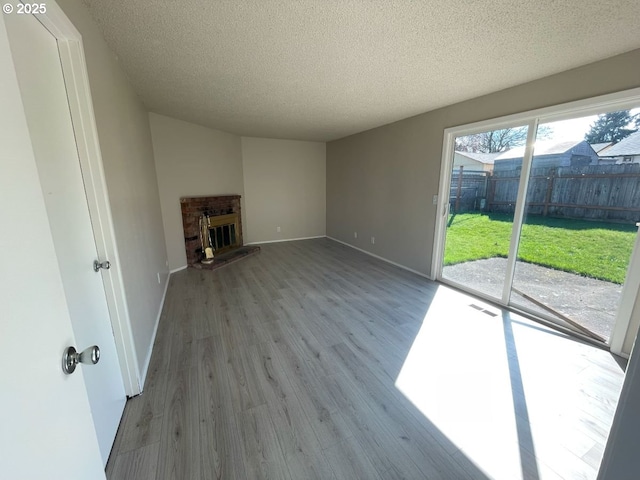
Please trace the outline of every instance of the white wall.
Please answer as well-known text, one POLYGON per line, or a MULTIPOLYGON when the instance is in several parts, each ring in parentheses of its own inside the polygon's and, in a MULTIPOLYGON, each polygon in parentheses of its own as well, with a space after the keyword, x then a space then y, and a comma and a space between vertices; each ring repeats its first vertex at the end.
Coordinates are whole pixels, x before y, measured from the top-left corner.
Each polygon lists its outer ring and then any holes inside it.
MULTIPOLYGON (((154 113, 149 113, 160 196, 160 202, 170 270, 174 270, 186 266, 186 259, 180 202, 180 197, 189 196, 238 194, 244 196, 241 144, 239 136, 197 125, 154 113)), ((244 218, 244 203, 242 206, 244 218)), ((243 218, 243 233, 245 223, 243 218)))
POLYGON ((249 243, 320 236, 324 236, 326 232, 326 144, 322 142, 312 142, 242 137, 242 150, 246 208, 245 212, 246 226, 244 233, 244 243, 249 243), (281 232, 276 232, 279 225, 281 232))
POLYGON ((242 198, 243 241, 247 243, 319 236, 325 235, 326 210, 326 156, 325 143, 241 137, 158 114, 149 113, 161 208, 170 270, 175 270, 186 266, 180 198, 186 196, 240 194, 242 198), (282 231, 275 231, 278 225, 282 231))
POLYGON ((142 374, 146 370, 168 273, 166 262, 166 251, 148 116, 144 107, 137 97, 120 67, 115 56, 106 45, 99 29, 90 16, 85 6, 78 0, 58 0, 59 5, 82 35, 104 168, 120 259, 120 268, 122 273, 138 363, 142 374))

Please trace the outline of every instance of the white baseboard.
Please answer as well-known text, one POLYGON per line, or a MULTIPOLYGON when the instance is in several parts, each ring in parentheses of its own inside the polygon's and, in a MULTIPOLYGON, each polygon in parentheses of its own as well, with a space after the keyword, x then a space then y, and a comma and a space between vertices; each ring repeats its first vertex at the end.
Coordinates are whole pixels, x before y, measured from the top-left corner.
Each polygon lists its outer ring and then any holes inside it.
POLYGON ((146 379, 155 341, 160 321, 168 288, 170 277, 173 272, 169 272, 165 283, 164 290, 162 297, 153 332, 151 340, 149 347, 149 351, 147 356, 140 380, 140 393, 143 392, 146 379))
POLYGON ((322 235, 318 236, 304 237, 296 238, 292 238, 275 240, 263 241, 259 241, 247 243, 243 244, 245 245, 255 245, 271 243, 287 242, 291 241, 304 240, 322 238, 326 238, 326 235, 322 235))
POLYGON ((360 248, 330 236, 327 236, 327 238, 359 251, 375 258, 383 261, 390 264, 428 279, 433 280, 430 276, 416 270, 410 268, 403 265, 382 257, 360 248))
MULTIPOLYGON (((326 235, 321 235, 319 236, 304 237, 296 238, 292 238, 275 240, 265 241, 260 241, 245 243, 242 245, 255 245, 271 243, 285 242, 301 240, 304 240, 320 238, 326 238, 326 235)), ((176 273, 183 270, 187 269, 189 267, 186 265, 170 270, 170 274, 176 273)))

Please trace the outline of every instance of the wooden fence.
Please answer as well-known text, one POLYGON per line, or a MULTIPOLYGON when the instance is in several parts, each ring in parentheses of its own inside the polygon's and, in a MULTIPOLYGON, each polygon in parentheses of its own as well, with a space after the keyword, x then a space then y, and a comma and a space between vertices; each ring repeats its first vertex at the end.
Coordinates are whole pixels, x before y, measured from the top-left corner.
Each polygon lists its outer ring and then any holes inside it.
POLYGON ((486 207, 486 201, 488 186, 489 173, 482 171, 472 171, 464 170, 462 166, 459 170, 455 170, 452 174, 450 196, 451 212, 463 212, 484 210, 486 207))
MULTIPOLYGON (((640 164, 629 165, 607 165, 572 167, 542 168, 532 169, 527 193, 526 210, 527 214, 571 218, 620 222, 636 222, 640 220, 640 164)), ((507 213, 513 213, 520 179, 520 170, 506 170, 483 175, 478 172, 470 173, 458 171, 451 180, 452 212, 471 211, 481 211, 507 213), (465 188, 468 193, 464 196, 465 188)))

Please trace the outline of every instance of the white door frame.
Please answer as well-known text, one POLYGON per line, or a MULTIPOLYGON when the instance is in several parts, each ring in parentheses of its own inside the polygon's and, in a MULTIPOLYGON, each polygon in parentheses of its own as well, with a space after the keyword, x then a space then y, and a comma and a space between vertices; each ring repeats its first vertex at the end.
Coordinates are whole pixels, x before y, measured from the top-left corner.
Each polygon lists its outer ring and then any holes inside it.
MULTIPOLYGON (((632 89, 596 97, 515 114, 445 129, 444 133, 436 221, 432 259, 431 278, 448 283, 467 291, 468 287, 443 279, 442 274, 446 230, 449 208, 449 194, 452 170, 455 137, 515 126, 529 126, 526 149, 530 158, 535 136, 531 129, 539 124, 597 114, 609 111, 623 110, 640 104, 640 88, 632 89)), ((621 351, 625 340, 630 333, 635 338, 635 332, 629 332, 632 308, 640 291, 640 253, 636 247, 630 261, 625 286, 619 306, 615 325, 609 342, 610 350, 614 353, 628 357, 629 352, 621 351)), ((522 212, 517 211, 514 218, 512 239, 517 239, 522 226, 524 207, 524 191, 520 188, 517 204, 522 212)), ((501 301, 506 304, 508 299, 505 286, 501 301)), ((482 294, 477 295, 492 301, 497 301, 482 294)), ((515 256, 511 261, 513 270, 515 263, 515 256)), ((511 250, 516 248, 511 244, 511 250)))
POLYGON ((0 173, 0 332, 0 360, 5 367, 2 374, 0 405, 2 424, 0 431, 0 478, 87 480, 104 479, 104 471, 87 394, 82 368, 72 376, 64 376, 61 367, 62 353, 67 346, 76 344, 52 235, 48 227, 49 220, 23 104, 6 27, 6 14, 0 20, 0 173))
POLYGON ((142 392, 140 373, 132 333, 120 263, 98 137, 88 76, 81 35, 62 10, 53 0, 46 2, 46 12, 34 15, 57 40, 72 120, 96 246, 100 260, 109 260, 112 267, 108 270, 101 270, 105 288, 106 297, 126 394, 131 397, 142 392))
MULTIPOLYGON (((610 346, 611 351, 628 358, 631 352, 623 350, 628 341, 631 332, 628 332, 630 325, 634 307, 637 300, 637 295, 640 295, 640 275, 636 272, 640 272, 640 232, 636 234, 636 239, 627 271, 627 275, 625 283, 622 290, 620 303, 618 309, 618 316, 611 335, 610 346)), ((636 225, 640 228, 640 223, 636 225)), ((631 340, 636 339, 633 336, 631 340)))

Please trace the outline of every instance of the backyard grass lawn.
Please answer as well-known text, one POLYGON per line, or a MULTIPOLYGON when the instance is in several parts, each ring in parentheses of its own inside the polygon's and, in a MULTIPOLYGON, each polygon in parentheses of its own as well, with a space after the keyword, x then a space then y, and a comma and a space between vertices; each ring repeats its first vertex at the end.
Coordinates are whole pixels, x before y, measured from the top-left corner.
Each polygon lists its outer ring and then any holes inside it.
MULTIPOLYGON (((529 216, 523 225, 518 260, 620 284, 624 281, 637 230, 634 225, 627 225, 533 216, 529 216)), ((512 226, 512 216, 503 214, 482 214, 471 213, 450 215, 446 236, 445 258, 444 265, 451 265, 468 261, 498 257, 507 257, 512 226)))

